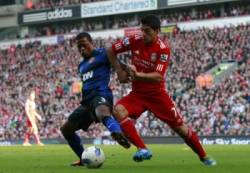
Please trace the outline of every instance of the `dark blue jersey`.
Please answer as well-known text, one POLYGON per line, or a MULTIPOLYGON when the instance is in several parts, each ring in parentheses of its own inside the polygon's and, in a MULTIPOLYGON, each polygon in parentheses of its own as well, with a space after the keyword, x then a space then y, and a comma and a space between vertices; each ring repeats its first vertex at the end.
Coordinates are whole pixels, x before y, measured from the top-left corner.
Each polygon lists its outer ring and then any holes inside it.
POLYGON ((97 96, 104 96, 109 98, 111 102, 113 98, 112 93, 109 87, 110 76, 111 70, 109 61, 107 56, 106 49, 102 48, 100 48, 94 50, 91 58, 87 59, 85 59, 80 63, 78 68, 81 78, 83 84, 82 91, 83 99, 83 103, 87 102, 97 96))

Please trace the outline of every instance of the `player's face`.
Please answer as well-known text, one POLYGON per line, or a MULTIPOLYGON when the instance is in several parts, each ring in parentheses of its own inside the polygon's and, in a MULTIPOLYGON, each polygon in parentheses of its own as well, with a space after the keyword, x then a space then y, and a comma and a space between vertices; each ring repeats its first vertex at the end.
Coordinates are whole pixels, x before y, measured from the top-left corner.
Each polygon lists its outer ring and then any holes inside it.
POLYGON ((90 58, 92 56, 93 48, 93 44, 86 38, 82 38, 78 40, 77 39, 77 43, 78 49, 81 55, 85 58, 90 58))
POLYGON ((143 26, 142 24, 141 29, 143 35, 144 43, 146 44, 150 44, 154 42, 154 41, 157 37, 158 31, 153 30, 151 27, 144 25, 143 26))
POLYGON ((33 100, 35 100, 35 92, 33 90, 30 95, 30 99, 33 100))

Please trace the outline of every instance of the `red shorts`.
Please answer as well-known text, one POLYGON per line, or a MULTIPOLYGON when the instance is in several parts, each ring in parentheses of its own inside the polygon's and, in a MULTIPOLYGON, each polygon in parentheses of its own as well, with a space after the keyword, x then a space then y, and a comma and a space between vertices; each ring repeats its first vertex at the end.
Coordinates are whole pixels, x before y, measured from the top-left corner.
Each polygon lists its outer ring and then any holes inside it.
POLYGON ((136 119, 145 111, 147 110, 151 112, 158 118, 169 125, 170 127, 174 128, 183 125, 183 118, 176 110, 174 103, 165 90, 152 95, 148 96, 146 92, 143 96, 143 94, 139 94, 132 91, 128 95, 124 97, 116 103, 116 105, 120 104, 124 106, 127 110, 129 113, 129 117, 136 119))
POLYGON ((28 118, 26 121, 27 127, 32 127, 32 124, 30 120, 28 118))

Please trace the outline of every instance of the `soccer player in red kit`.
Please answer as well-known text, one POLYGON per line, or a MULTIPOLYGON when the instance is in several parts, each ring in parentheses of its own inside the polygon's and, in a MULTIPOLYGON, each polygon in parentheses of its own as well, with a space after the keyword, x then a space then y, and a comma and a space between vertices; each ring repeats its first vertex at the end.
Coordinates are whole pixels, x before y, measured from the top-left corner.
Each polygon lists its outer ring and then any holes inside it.
POLYGON ((216 165, 216 161, 207 155, 202 146, 196 133, 184 123, 182 116, 177 111, 173 101, 168 94, 165 88, 165 78, 166 72, 170 59, 170 49, 158 36, 160 29, 160 20, 154 15, 145 16, 141 21, 141 35, 136 34, 132 37, 123 39, 123 40, 115 42, 108 50, 108 56, 118 75, 118 79, 122 82, 127 82, 129 79, 132 80, 132 91, 116 103, 114 110, 115 117, 119 122, 124 133, 128 138, 138 149, 138 150, 133 157, 134 160, 138 162, 145 160, 149 160, 152 156, 151 152, 145 145, 143 141, 137 132, 133 122, 130 118, 136 119, 146 110, 151 111, 157 118, 166 123, 178 134, 183 138, 186 143, 199 157, 202 162, 206 165, 216 165), (126 70, 121 65, 117 59, 117 54, 131 50, 132 56, 132 65, 129 65, 126 70))
POLYGON ((42 118, 41 117, 37 112, 36 109, 35 97, 36 95, 35 90, 31 90, 29 97, 26 101, 25 104, 25 110, 27 117, 27 132, 25 134, 25 139, 23 145, 24 146, 31 146, 30 142, 29 144, 29 139, 32 133, 33 134, 34 134, 37 145, 44 146, 44 145, 40 140, 39 134, 38 131, 37 123, 37 119, 41 121, 42 118))

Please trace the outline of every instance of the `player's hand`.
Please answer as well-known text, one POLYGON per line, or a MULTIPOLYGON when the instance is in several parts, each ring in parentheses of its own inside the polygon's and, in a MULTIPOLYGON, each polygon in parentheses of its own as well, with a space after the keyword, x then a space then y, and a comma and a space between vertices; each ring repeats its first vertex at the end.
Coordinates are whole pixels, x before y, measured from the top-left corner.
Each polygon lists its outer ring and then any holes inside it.
POLYGON ((137 74, 137 70, 135 66, 133 65, 129 65, 129 70, 128 71, 129 75, 131 78, 131 80, 136 80, 137 74))
POLYGON ((118 79, 120 83, 125 83, 129 81, 128 74, 126 71, 122 70, 121 71, 117 71, 117 73, 118 79))
POLYGON ((40 122, 42 120, 41 116, 39 116, 41 115, 37 116, 37 118, 40 122))

